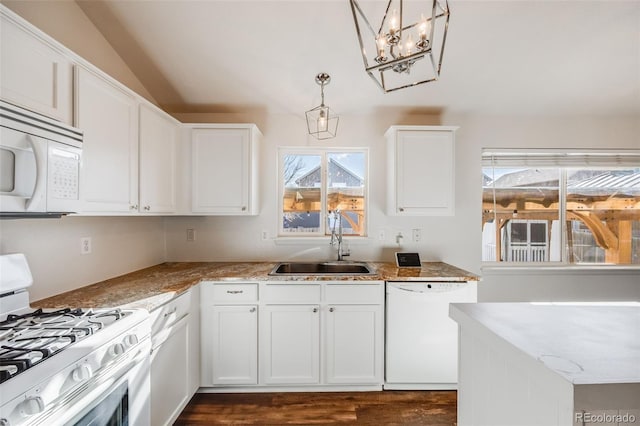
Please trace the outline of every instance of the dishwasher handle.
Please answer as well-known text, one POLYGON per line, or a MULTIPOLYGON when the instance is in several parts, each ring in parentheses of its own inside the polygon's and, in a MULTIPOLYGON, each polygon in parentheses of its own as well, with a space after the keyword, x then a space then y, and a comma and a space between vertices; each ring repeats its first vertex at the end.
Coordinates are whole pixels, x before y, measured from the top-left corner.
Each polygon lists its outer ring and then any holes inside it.
POLYGON ((395 290, 412 293, 447 293, 459 291, 468 288, 469 284, 468 282, 444 282, 446 281, 428 282, 421 281, 419 282, 387 282, 387 294, 395 290))

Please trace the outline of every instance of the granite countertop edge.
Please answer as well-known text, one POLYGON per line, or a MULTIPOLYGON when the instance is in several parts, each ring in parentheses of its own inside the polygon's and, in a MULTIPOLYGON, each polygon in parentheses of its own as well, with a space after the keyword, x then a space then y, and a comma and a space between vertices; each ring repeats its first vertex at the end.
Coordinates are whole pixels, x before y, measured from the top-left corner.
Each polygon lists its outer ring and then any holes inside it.
POLYGON ((479 281, 479 276, 443 262, 423 262, 422 268, 399 268, 392 262, 367 262, 375 269, 376 275, 358 276, 272 276, 268 275, 278 262, 166 262, 116 277, 30 303, 35 308, 52 308, 75 307, 87 308, 120 307, 127 309, 142 308, 151 311, 163 305, 203 281, 230 281, 228 282, 251 281, 305 282, 312 281, 479 281))

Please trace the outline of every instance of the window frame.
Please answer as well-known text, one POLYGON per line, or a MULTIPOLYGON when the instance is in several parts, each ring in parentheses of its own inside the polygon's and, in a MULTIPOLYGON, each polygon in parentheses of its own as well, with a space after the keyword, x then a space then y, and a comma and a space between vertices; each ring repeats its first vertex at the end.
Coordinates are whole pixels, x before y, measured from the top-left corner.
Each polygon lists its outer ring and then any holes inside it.
POLYGON ((368 238, 369 220, 370 211, 369 206, 369 149, 366 147, 304 147, 288 146, 286 147, 278 147, 277 162, 277 175, 278 189, 277 193, 278 213, 277 238, 289 240, 301 239, 329 239, 330 236, 326 234, 328 230, 327 213, 326 208, 327 204, 328 184, 328 155, 336 153, 359 153, 364 155, 364 168, 363 172, 364 188, 363 187, 364 199, 363 205, 365 220, 363 235, 345 235, 345 238, 354 239, 364 239, 368 238), (321 196, 320 201, 322 208, 320 211, 320 230, 317 232, 283 232, 283 220, 284 212, 283 208, 284 188, 284 178, 282 168, 284 164, 284 158, 288 155, 316 155, 320 156, 321 178, 321 186, 320 184, 321 196))
MULTIPOLYGON (((481 251, 480 260, 483 268, 504 268, 523 267, 537 269, 560 267, 567 267, 579 269, 590 269, 595 267, 627 269, 640 269, 640 265, 632 263, 613 263, 599 262, 583 263, 571 262, 569 252, 566 248, 569 229, 567 222, 568 173, 577 169, 597 169, 628 168, 633 169, 640 168, 640 150, 630 149, 565 149, 555 148, 545 149, 509 148, 481 148, 481 176, 486 168, 551 168, 559 170, 558 191, 558 209, 560 260, 516 262, 492 260, 484 260, 484 246, 481 251), (502 160, 495 160, 503 155, 502 160)), ((483 195, 485 188, 484 182, 481 187, 483 195)), ((480 206, 483 213, 484 206, 480 206)), ((550 240, 547 244, 552 245, 550 240)))

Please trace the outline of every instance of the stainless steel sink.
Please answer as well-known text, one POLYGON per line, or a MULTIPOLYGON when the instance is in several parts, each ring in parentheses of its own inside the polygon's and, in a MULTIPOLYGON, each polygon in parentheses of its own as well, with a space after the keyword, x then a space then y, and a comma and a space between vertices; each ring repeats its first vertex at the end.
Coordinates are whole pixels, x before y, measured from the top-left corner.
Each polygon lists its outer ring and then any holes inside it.
POLYGON ((270 276, 291 275, 356 275, 360 276, 365 275, 375 275, 376 273, 367 263, 361 262, 311 262, 307 263, 297 262, 284 262, 276 265, 269 274, 270 276))

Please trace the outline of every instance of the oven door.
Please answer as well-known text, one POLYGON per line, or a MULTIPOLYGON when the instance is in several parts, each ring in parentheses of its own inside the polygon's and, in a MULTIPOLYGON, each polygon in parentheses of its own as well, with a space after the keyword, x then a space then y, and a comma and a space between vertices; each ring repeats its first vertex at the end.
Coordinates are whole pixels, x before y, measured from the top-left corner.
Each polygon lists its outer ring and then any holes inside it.
POLYGON ((98 373, 70 395, 58 404, 55 408, 40 416, 35 424, 41 425, 92 426, 118 425, 145 426, 150 426, 150 339, 145 339, 136 350, 130 354, 124 353, 117 363, 111 365, 98 373))

